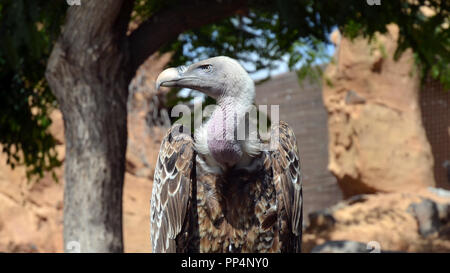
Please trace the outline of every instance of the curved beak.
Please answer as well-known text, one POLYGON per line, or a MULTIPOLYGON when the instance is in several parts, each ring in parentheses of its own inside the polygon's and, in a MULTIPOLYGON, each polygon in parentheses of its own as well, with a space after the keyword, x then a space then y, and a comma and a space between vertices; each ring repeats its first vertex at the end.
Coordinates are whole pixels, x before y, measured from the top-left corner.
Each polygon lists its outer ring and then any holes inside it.
POLYGON ((173 87, 177 86, 177 81, 178 81, 182 78, 178 69, 176 68, 169 68, 164 70, 164 71, 160 73, 156 81, 156 91, 157 89, 158 91, 161 86, 166 87, 173 87))

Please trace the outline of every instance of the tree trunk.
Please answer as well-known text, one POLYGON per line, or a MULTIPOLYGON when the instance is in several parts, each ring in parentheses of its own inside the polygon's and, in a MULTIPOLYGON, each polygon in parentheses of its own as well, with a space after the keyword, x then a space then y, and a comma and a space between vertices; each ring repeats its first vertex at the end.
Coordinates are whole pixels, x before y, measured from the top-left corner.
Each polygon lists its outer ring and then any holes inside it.
POLYGON ((126 107, 130 74, 128 62, 128 46, 126 38, 126 32, 133 1, 108 0, 110 1, 83 1, 81 5, 69 8, 63 32, 54 47, 47 66, 46 77, 52 90, 56 97, 63 115, 65 131, 66 150, 64 198, 64 239, 65 249, 75 246, 82 252, 123 252, 122 223, 122 190, 125 166, 125 156, 127 140, 127 111, 126 107))

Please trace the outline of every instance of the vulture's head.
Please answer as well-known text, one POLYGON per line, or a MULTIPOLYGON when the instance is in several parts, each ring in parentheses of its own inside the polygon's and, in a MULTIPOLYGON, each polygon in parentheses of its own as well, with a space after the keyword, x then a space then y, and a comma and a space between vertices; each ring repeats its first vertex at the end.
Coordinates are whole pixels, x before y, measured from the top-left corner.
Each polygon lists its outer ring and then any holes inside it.
POLYGON ((204 60, 193 64, 187 67, 183 66, 175 68, 169 68, 165 70, 158 76, 156 84, 158 90, 160 86, 171 87, 179 87, 197 90, 217 100, 218 107, 214 111, 206 124, 196 130, 195 135, 196 148, 200 153, 213 156, 214 160, 223 166, 233 166, 239 162, 243 157, 245 153, 252 154, 256 154, 256 152, 251 152, 247 141, 237 139, 236 130, 243 121, 246 112, 252 104, 255 94, 255 90, 253 81, 245 70, 236 60, 224 56, 220 56, 204 60))
POLYGON ((248 99, 252 101, 254 97, 254 85, 253 81, 243 67, 235 60, 225 56, 218 56, 195 63, 187 67, 182 66, 175 68, 169 68, 165 70, 158 76, 156 84, 158 90, 160 86, 169 87, 179 87, 197 90, 215 99, 223 97, 233 97, 242 100, 248 99))

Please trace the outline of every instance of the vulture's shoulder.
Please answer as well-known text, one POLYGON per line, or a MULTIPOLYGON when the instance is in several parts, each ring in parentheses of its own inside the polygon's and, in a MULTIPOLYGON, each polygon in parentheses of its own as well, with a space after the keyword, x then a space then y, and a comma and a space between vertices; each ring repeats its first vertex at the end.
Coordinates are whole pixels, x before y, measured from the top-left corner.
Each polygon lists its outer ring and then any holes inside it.
POLYGON ((190 132, 185 132, 186 128, 180 125, 174 125, 167 133, 162 142, 159 153, 155 169, 151 203, 151 236, 153 252, 176 252, 176 238, 183 226, 186 215, 190 194, 193 167, 194 145, 190 132))

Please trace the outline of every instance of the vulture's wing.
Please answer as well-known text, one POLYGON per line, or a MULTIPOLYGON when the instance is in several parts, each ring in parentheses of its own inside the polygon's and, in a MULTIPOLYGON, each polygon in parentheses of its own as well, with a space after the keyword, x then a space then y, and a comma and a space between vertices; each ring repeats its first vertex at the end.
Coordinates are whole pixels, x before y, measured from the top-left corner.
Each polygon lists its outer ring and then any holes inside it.
POLYGON ((168 132, 162 142, 155 170, 151 203, 151 239, 153 252, 176 252, 176 238, 183 226, 188 207, 192 178, 191 173, 193 169, 194 149, 192 136, 181 132, 182 125, 174 125, 168 132))
POLYGON ((287 215, 291 230, 296 240, 300 240, 296 248, 300 248, 302 229, 302 220, 303 214, 302 209, 303 205, 302 194, 302 180, 299 154, 296 139, 294 133, 287 123, 280 121, 280 123, 272 126, 271 131, 271 136, 274 137, 279 136, 279 141, 277 144, 276 148, 272 153, 273 165, 272 165, 274 181, 277 191, 281 191, 282 198, 287 215))

